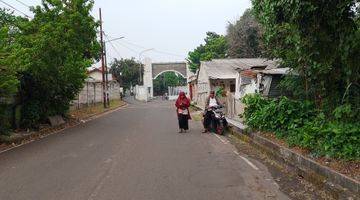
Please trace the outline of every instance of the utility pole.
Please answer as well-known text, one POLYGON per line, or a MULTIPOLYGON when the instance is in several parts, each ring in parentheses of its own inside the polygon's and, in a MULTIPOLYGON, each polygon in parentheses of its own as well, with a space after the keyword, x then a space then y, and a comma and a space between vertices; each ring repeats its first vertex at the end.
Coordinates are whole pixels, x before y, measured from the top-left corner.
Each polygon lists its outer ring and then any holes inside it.
POLYGON ((104 52, 104 46, 103 35, 102 18, 101 8, 99 8, 100 26, 100 34, 101 52, 101 59, 102 75, 102 79, 103 97, 103 104, 105 109, 107 106, 107 100, 105 80, 106 80, 105 75, 105 69, 104 52))
POLYGON ((104 49, 105 65, 105 80, 106 90, 106 94, 107 106, 110 107, 109 86, 108 76, 109 74, 108 65, 107 58, 106 47, 106 43, 105 41, 103 45, 104 49))

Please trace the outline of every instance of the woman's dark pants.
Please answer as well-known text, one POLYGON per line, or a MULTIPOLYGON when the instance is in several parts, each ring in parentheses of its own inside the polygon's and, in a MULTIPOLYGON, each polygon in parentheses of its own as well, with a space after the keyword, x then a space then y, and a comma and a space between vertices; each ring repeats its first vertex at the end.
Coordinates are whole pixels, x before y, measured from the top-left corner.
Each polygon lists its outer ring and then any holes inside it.
POLYGON ((180 129, 187 130, 189 129, 188 122, 189 118, 188 115, 178 114, 179 128, 180 129))

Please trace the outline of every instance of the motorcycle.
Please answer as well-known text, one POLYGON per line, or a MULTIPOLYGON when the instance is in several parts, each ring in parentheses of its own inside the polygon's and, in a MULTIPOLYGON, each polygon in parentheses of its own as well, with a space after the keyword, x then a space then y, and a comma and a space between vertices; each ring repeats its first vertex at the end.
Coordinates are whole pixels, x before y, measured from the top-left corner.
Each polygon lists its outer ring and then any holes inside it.
POLYGON ((217 107, 212 107, 208 109, 208 112, 211 112, 211 115, 212 121, 210 130, 215 133, 220 135, 224 135, 226 129, 228 125, 222 106, 215 106, 217 107))

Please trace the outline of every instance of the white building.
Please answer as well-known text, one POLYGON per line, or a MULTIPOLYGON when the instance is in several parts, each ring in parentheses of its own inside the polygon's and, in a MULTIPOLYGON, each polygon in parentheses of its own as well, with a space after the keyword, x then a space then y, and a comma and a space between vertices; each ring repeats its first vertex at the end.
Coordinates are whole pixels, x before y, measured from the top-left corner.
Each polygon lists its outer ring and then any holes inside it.
POLYGON ((270 70, 278 67, 278 63, 276 61, 259 58, 247 58, 245 59, 215 59, 211 61, 201 62, 197 82, 197 97, 193 99, 196 101, 198 106, 203 108, 210 91, 213 91, 220 87, 224 89, 224 96, 222 99, 223 103, 226 104, 228 117, 234 117, 243 112, 244 107, 241 102, 241 98, 246 94, 259 92, 261 80, 258 80, 257 73, 263 70, 270 70))

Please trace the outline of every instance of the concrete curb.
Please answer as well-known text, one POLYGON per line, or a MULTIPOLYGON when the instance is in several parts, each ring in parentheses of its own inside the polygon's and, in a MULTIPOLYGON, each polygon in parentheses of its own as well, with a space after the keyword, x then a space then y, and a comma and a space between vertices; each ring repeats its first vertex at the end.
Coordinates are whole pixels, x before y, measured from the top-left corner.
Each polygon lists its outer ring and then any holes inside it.
POLYGON ((297 173, 302 176, 309 181, 318 185, 323 185, 330 188, 333 188, 333 186, 339 186, 344 192, 349 191, 356 194, 359 194, 360 182, 347 176, 335 171, 312 160, 307 158, 300 154, 278 144, 264 137, 257 133, 247 133, 242 129, 232 125, 232 131, 235 132, 240 139, 256 147, 271 157, 280 162, 296 170, 296 174, 297 173))

